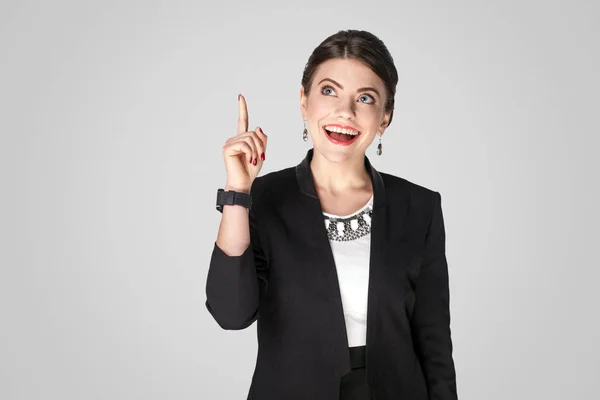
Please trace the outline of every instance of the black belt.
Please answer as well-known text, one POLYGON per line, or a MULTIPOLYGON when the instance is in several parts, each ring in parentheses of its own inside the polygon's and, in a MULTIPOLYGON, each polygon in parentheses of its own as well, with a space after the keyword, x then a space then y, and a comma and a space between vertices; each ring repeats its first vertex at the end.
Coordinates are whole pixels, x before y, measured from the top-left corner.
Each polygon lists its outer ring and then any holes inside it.
POLYGON ((364 368, 366 365, 366 346, 358 346, 354 347, 349 347, 351 366, 352 369, 359 368, 364 368))

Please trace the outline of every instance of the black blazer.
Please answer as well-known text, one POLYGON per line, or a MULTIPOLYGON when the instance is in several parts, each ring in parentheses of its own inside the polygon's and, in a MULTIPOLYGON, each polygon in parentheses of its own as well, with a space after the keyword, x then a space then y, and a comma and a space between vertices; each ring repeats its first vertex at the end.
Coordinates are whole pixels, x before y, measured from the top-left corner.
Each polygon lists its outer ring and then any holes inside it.
MULTIPOLYGON (((339 400, 340 378, 351 370, 346 329, 336 269, 310 167, 314 148, 299 165, 257 177, 252 186, 253 209, 249 212, 251 243, 241 256, 228 256, 214 243, 206 284, 206 308, 224 330, 241 330, 257 321, 258 352, 256 365, 247 399, 262 400, 339 400)), ((371 247, 368 295, 366 372, 373 400, 449 400, 457 398, 450 326, 448 269, 445 251, 445 233, 440 194, 398 177, 376 171, 365 156, 365 165, 372 179, 374 199, 371 227, 371 247)))

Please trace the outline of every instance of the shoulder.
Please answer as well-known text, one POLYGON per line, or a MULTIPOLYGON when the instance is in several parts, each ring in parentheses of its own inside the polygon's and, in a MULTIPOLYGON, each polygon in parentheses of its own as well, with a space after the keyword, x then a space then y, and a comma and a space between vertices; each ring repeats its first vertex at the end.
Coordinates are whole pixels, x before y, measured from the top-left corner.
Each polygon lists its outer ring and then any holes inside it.
POLYGON ((282 191, 288 188, 296 183, 295 167, 288 167, 280 170, 267 173, 256 178, 253 183, 252 188, 258 194, 266 190, 271 191, 277 190, 282 191))
POLYGON ((251 194, 253 198, 253 203, 264 203, 270 200, 277 199, 278 202, 282 201, 288 195, 297 192, 297 184, 295 167, 289 167, 278 170, 256 177, 251 188, 251 194))
POLYGON ((383 179, 387 195, 393 197, 406 195, 410 197, 411 202, 430 204, 434 201, 436 196, 439 196, 439 192, 433 188, 422 185, 414 182, 402 177, 388 173, 383 172, 379 172, 383 179))
POLYGON ((386 189, 386 197, 391 204, 407 202, 409 211, 412 216, 427 226, 434 220, 442 220, 436 216, 441 216, 441 195, 437 190, 411 181, 405 178, 386 173, 380 172, 386 189))
MULTIPOLYGON (((438 191, 433 188, 422 185, 407 179, 403 177, 384 172, 376 171, 381 175, 386 191, 386 196, 392 203, 395 199, 408 198, 411 204, 417 207, 422 206, 426 209, 431 207, 432 203, 439 200, 440 195, 438 191)), ((298 187, 296 173, 296 167, 292 166, 265 174, 256 178, 252 186, 252 196, 258 200, 265 197, 277 198, 280 202, 286 197, 298 191, 298 187)))

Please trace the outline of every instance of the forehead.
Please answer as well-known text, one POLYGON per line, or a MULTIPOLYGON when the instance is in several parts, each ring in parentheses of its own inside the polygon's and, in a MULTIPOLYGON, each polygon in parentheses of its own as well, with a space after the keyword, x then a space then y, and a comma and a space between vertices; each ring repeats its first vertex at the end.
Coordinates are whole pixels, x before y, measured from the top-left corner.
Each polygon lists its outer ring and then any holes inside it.
POLYGON ((357 88, 365 86, 372 86, 383 90, 384 85, 381 79, 368 67, 360 61, 353 59, 343 59, 337 58, 328 60, 319 65, 313 77, 313 84, 318 84, 322 79, 327 78, 333 79, 342 85, 344 89, 356 87, 357 88))

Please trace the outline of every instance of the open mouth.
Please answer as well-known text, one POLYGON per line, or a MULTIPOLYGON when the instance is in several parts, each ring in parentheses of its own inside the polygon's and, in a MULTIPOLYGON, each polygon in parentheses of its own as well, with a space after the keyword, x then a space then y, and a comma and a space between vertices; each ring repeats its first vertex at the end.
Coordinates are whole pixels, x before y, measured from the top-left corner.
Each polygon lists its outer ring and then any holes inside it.
POLYGON ((359 133, 355 135, 336 132, 330 131, 323 127, 323 129, 328 138, 333 142, 337 144, 345 145, 350 144, 356 140, 361 133, 359 130, 359 133))

